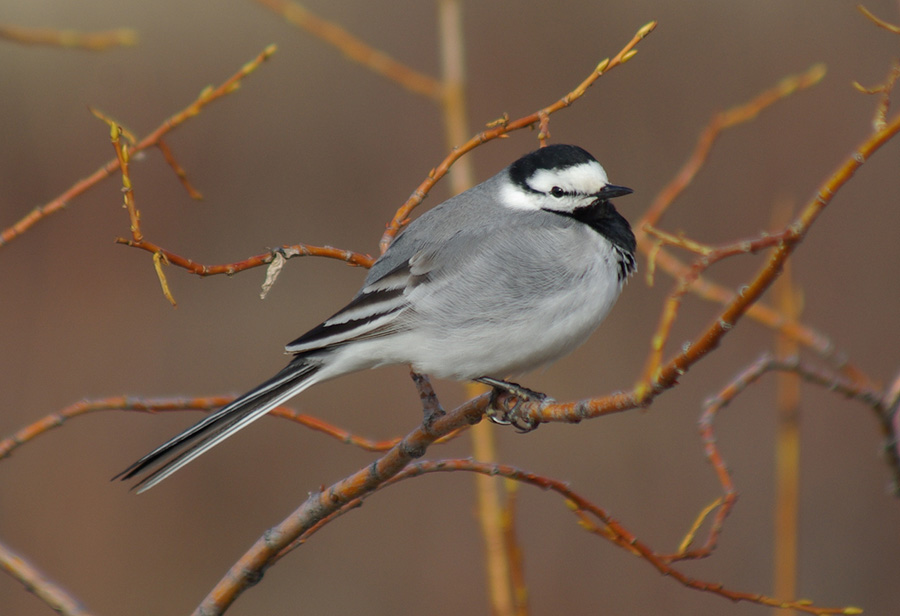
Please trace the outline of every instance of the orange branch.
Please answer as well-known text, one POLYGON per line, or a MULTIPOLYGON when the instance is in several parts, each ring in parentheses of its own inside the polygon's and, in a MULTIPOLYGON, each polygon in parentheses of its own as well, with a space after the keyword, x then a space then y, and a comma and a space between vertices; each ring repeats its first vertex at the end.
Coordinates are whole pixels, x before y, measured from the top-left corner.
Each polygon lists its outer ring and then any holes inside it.
MULTIPOLYGON (((714 428, 714 420, 718 413, 751 385, 765 374, 772 371, 793 373, 807 381, 871 406, 880 416, 884 414, 884 394, 849 381, 835 374, 801 363, 798 358, 777 359, 767 353, 743 371, 717 395, 708 401, 700 420, 700 430, 706 456, 713 467, 723 491, 723 502, 714 519, 707 541, 703 547, 677 555, 678 559, 706 557, 715 548, 725 520, 736 502, 737 494, 731 476, 719 450, 714 428)), ((900 465, 895 465, 893 471, 896 475, 900 470, 900 465)))
POLYGON ((0 37, 20 44, 49 46, 78 49, 92 51, 102 51, 111 47, 122 46, 132 46, 137 44, 137 34, 135 30, 128 28, 94 32, 83 32, 71 30, 59 30, 47 28, 30 28, 8 25, 0 25, 0 37))
POLYGON ((865 162, 871 156, 900 131, 900 113, 883 130, 875 133, 865 140, 823 184, 795 221, 788 228, 789 232, 754 278, 732 300, 710 325, 678 354, 662 367, 650 384, 639 384, 634 390, 603 397, 565 403, 551 403, 529 404, 529 412, 521 414, 524 422, 558 421, 576 423, 584 419, 627 410, 640 406, 649 405, 656 396, 677 384, 679 378, 708 353, 715 349, 725 335, 734 328, 739 320, 773 283, 786 260, 802 241, 811 226, 836 194, 865 162))
POLYGON ((564 482, 540 475, 523 471, 509 465, 478 462, 470 459, 447 459, 443 460, 413 462, 400 473, 382 485, 379 489, 393 485, 403 480, 431 473, 464 471, 502 477, 554 492, 564 497, 569 508, 578 515, 584 526, 615 544, 640 557, 664 575, 677 581, 686 587, 720 596, 733 601, 744 601, 769 606, 795 610, 820 616, 835 614, 852 615, 861 613, 860 608, 850 607, 831 608, 816 606, 807 600, 781 600, 754 593, 735 591, 725 588, 720 584, 705 581, 690 577, 672 566, 663 558, 624 527, 606 511, 572 489, 564 482), (590 517, 599 521, 602 526, 595 526, 590 517))
POLYGON ((649 248, 646 243, 646 236, 643 230, 644 224, 656 225, 666 210, 684 191, 691 183, 708 158, 712 147, 723 130, 755 119, 757 115, 775 103, 797 92, 817 84, 824 77, 826 70, 824 64, 816 64, 804 73, 783 78, 776 86, 759 94, 752 100, 723 112, 717 113, 701 134, 691 156, 668 185, 661 190, 636 226, 639 245, 644 252, 649 248))
POLYGON ((900 34, 900 26, 895 25, 878 18, 862 5, 857 5, 858 10, 875 24, 880 27, 896 34, 900 34))
MULTIPOLYGON (((77 402, 26 426, 10 436, 0 440, 0 460, 6 458, 21 446, 46 433, 61 426, 70 419, 98 411, 132 411, 150 413, 193 411, 210 411, 215 410, 233 401, 234 396, 221 396, 186 398, 143 399, 129 396, 117 396, 107 398, 77 402)), ((388 450, 399 442, 397 438, 379 441, 362 437, 316 417, 299 413, 287 407, 280 406, 272 410, 269 414, 296 422, 308 428, 325 434, 343 443, 352 445, 367 451, 377 452, 388 450)), ((456 434, 448 434, 436 442, 443 442, 452 438, 456 434)))
MULTIPOLYGON (((701 134, 692 154, 670 183, 662 189, 636 226, 639 250, 648 255, 650 276, 658 268, 679 280, 692 279, 687 290, 703 299, 725 305, 735 302, 736 294, 728 289, 697 275, 693 269, 664 249, 661 243, 649 241, 648 234, 664 213, 691 183, 705 163, 715 142, 723 130, 751 120, 774 103, 818 83, 825 75, 824 65, 817 64, 801 75, 785 77, 774 87, 758 95, 750 101, 715 115, 701 134)), ((862 383, 869 383, 868 377, 847 362, 826 336, 762 303, 753 303, 745 313, 755 320, 838 364, 846 375, 862 383)), ((651 358, 645 371, 645 378, 660 364, 664 338, 654 337, 651 344, 651 358)), ((683 290, 670 299, 670 310, 683 294, 683 290)), ((660 324, 660 331, 671 326, 671 322, 660 324)), ((674 318, 674 313, 668 312, 668 317, 674 318)))
POLYGON ((464 144, 456 148, 436 167, 397 211, 388 225, 379 244, 383 253, 396 235, 408 222, 409 215, 419 205, 430 190, 448 171, 453 164, 465 154, 486 142, 503 136, 511 132, 539 124, 542 118, 570 105, 582 96, 591 85, 602 75, 632 58, 636 52, 635 46, 655 29, 657 23, 653 21, 640 28, 633 38, 615 57, 601 61, 590 75, 572 91, 552 104, 531 114, 512 121, 492 122, 489 128, 472 137, 464 144))
MULTIPOLYGON (((138 152, 157 145, 164 136, 192 117, 196 116, 208 104, 238 89, 241 81, 275 53, 276 47, 271 45, 217 88, 208 87, 202 91, 198 98, 184 109, 165 120, 160 126, 138 143, 127 148, 127 154, 130 159, 138 152)), ((119 168, 119 160, 116 158, 106 163, 91 175, 79 181, 55 199, 34 209, 12 226, 0 232, 0 248, 24 233, 34 225, 50 215, 62 210, 72 200, 107 178, 119 168)))
POLYGON ((443 88, 441 83, 428 75, 418 72, 381 51, 367 44, 336 23, 323 19, 297 3, 286 0, 255 0, 260 4, 280 15, 287 21, 335 47, 349 59, 356 62, 413 92, 438 101, 443 97, 443 88))
POLYGON ((90 616, 91 612, 63 588, 48 578, 33 565, 6 545, 0 542, 0 569, 6 572, 21 583, 27 590, 35 595, 56 612, 64 616, 90 616))
POLYGON ((304 244, 286 245, 248 258, 238 262, 215 265, 204 265, 165 249, 150 241, 144 240, 139 242, 121 237, 116 239, 117 243, 141 249, 156 254, 162 254, 170 264, 184 269, 193 274, 203 277, 222 274, 231 275, 244 270, 268 264, 278 255, 283 255, 287 258, 311 256, 322 257, 345 261, 348 265, 369 268, 374 262, 374 258, 366 254, 351 251, 327 246, 316 246, 304 244))
POLYGON ((203 195, 192 186, 188 179, 185 171, 178 163, 166 142, 160 139, 156 145, 166 161, 176 175, 191 198, 195 200, 203 200, 203 195))

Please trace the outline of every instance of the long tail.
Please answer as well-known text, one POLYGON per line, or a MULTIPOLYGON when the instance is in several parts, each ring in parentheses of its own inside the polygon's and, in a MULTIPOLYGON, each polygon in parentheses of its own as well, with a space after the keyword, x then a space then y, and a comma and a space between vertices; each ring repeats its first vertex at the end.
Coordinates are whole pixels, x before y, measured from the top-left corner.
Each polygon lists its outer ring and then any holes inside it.
POLYGON ((128 480, 151 466, 168 458, 162 465, 137 483, 134 487, 140 493, 148 490, 208 450, 295 395, 318 381, 314 377, 322 365, 299 355, 275 376, 248 392, 144 456, 112 479, 128 480))

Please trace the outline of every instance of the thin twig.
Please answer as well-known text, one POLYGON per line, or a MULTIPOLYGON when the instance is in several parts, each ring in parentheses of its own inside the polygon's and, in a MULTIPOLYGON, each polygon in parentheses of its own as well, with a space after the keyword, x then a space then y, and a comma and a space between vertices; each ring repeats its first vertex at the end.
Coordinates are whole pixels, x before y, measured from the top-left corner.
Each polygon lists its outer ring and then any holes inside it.
POLYGON ((714 469, 723 491, 722 505, 717 512, 704 546, 681 555, 680 558, 701 558, 706 556, 715 548, 725 520, 736 502, 737 494, 729 471, 720 453, 714 429, 714 422, 716 415, 752 384, 769 372, 788 372, 798 376, 807 382, 821 386, 852 399, 859 400, 877 411, 883 410, 884 394, 853 382, 838 374, 803 363, 797 358, 780 359, 766 353, 744 370, 714 397, 707 401, 699 423, 706 456, 714 469))
POLYGON ((722 131, 754 119, 763 111, 777 102, 785 98, 819 83, 825 75, 826 70, 824 64, 816 64, 804 73, 783 78, 777 85, 759 94, 751 100, 714 115, 709 124, 703 129, 693 152, 687 161, 669 183, 658 194, 636 226, 637 230, 636 236, 643 251, 647 251, 649 247, 643 230, 645 224, 657 225, 663 214, 691 183, 708 158, 712 148, 722 131))
POLYGON ((499 138, 511 132, 539 124, 542 118, 570 105, 582 96, 591 85, 601 76, 616 67, 626 62, 634 56, 636 45, 655 29, 657 23, 653 21, 640 28, 633 38, 613 58, 601 61, 588 77, 574 89, 565 96, 544 108, 515 120, 494 123, 487 129, 470 138, 467 142, 453 150, 428 176, 397 211, 389 223, 380 243, 383 252, 399 231, 408 223, 409 215, 421 202, 437 181, 443 177, 457 160, 470 151, 488 141, 499 138))
POLYGON ((201 264, 163 248, 148 240, 142 240, 139 244, 127 238, 117 238, 116 242, 165 256, 169 264, 180 267, 193 274, 203 277, 215 275, 231 275, 244 270, 269 264, 279 254, 286 258, 312 256, 329 258, 343 261, 349 265, 370 268, 375 259, 369 255, 348 250, 327 246, 315 246, 304 244, 287 245, 232 263, 212 265, 201 264))
MULTIPOLYGON (((206 105, 237 90, 240 86, 241 81, 275 53, 276 47, 271 44, 253 60, 245 65, 237 72, 216 88, 208 87, 190 104, 164 121, 152 132, 137 143, 127 148, 128 157, 133 158, 136 153, 157 145, 166 135, 189 119, 199 114, 206 105)), ((12 226, 0 232, 0 248, 24 233, 34 225, 51 215, 62 210, 74 199, 113 174, 119 169, 119 159, 115 158, 106 163, 91 175, 77 182, 63 193, 51 201, 35 208, 12 226)))
POLYGON ((856 89, 866 94, 880 94, 881 96, 873 118, 873 129, 877 131, 883 129, 886 123, 886 119, 891 103, 891 95, 895 86, 900 78, 900 61, 894 60, 889 73, 884 82, 871 88, 867 88, 854 81, 853 84, 856 89))
MULTIPOLYGON (((509 542, 514 534, 514 529, 504 527, 501 502, 502 483, 494 478, 478 475, 474 478, 477 503, 477 519, 483 542, 485 572, 488 597, 492 616, 513 616, 516 602, 513 587, 513 576, 509 542)), ((470 132, 465 101, 466 72, 463 33, 461 0, 441 0, 438 4, 438 23, 442 86, 442 117, 447 148, 451 150, 465 141, 470 132)), ((492 462, 498 458, 495 432, 485 421, 472 427, 470 434, 473 455, 480 460, 492 462)), ((475 185, 475 175, 471 157, 463 157, 449 169, 447 177, 452 194, 460 193, 475 185)), ((464 388, 469 398, 479 395, 486 390, 478 383, 467 383, 464 388)), ((382 251, 389 245, 381 242, 382 251)))
POLYGON ((105 31, 89 32, 70 30, 61 30, 46 28, 31 28, 9 25, 0 25, 0 39, 5 39, 21 44, 58 47, 94 51, 103 51, 113 47, 136 45, 138 40, 137 32, 129 28, 123 28, 105 31))
POLYGON ((187 192, 190 197, 195 200, 202 200, 203 196, 189 181, 186 172, 177 161, 168 145, 164 140, 160 139, 156 145, 166 161, 172 169, 187 192))
MULTIPOLYGON (((776 86, 756 96, 752 100, 715 115, 701 133, 693 153, 668 185, 661 190, 636 226, 639 249, 649 256, 648 274, 651 278, 657 267, 679 280, 689 276, 694 279, 688 290, 703 299, 725 305, 734 302, 735 293, 701 276, 693 276, 690 267, 663 248, 661 243, 649 241, 649 236, 664 213, 691 183, 707 160, 712 148, 722 131, 753 119, 771 105, 793 94, 816 84, 825 76, 825 66, 817 64, 804 73, 783 78, 776 86)), ((826 336, 808 326, 786 317, 764 303, 756 303, 748 309, 747 316, 814 351, 839 366, 846 375, 867 384, 870 380, 859 370, 847 362, 845 357, 826 336)), ((657 348, 658 338, 653 338, 653 353, 661 354, 661 348, 657 348)), ((652 361, 658 366, 661 356, 652 361)))
MULTIPOLYGON (((234 396, 215 396, 209 397, 144 399, 131 396, 119 396, 107 398, 80 401, 48 415, 22 428, 10 436, 0 440, 0 460, 4 459, 21 446, 50 431, 61 426, 70 419, 98 411, 132 411, 150 413, 194 411, 211 411, 222 407, 234 400, 234 396)), ((372 452, 381 452, 389 450, 399 442, 399 438, 384 440, 374 440, 357 435, 314 416, 299 413, 287 407, 281 406, 270 411, 270 415, 291 420, 313 430, 323 433, 341 442, 372 452)), ((442 438, 436 442, 444 442, 455 436, 455 432, 442 438)))
POLYGON ((662 367, 650 384, 640 384, 632 391, 567 403, 529 404, 527 413, 522 412, 522 419, 538 422, 557 421, 576 423, 584 419, 615 413, 650 404, 657 395, 674 386, 693 365, 718 346, 722 338, 735 327, 738 321, 772 284, 780 272, 785 261, 799 245, 814 222, 839 191, 853 176, 860 167, 886 143, 900 131, 900 113, 883 130, 875 133, 858 146, 833 174, 826 180, 790 227, 790 233, 774 250, 764 265, 752 280, 733 299, 710 325, 690 343, 685 345, 679 353, 662 367))
MULTIPOLYGON (((816 606, 807 600, 779 600, 764 595, 730 590, 719 584, 692 578, 672 566, 602 509, 586 498, 573 490, 564 482, 540 475, 523 471, 509 465, 484 463, 468 459, 447 459, 431 461, 415 461, 380 488, 387 487, 403 480, 431 473, 464 471, 502 477, 554 492, 565 498, 567 504, 576 514, 587 514, 601 523, 598 528, 605 529, 596 533, 643 559, 664 575, 690 588, 720 596, 733 601, 744 601, 769 606, 796 610, 821 616, 831 614, 853 615, 861 613, 860 608, 850 607, 831 608, 816 606)), ((583 515, 578 516, 584 521, 583 515)))
POLYGON ((285 20, 317 37, 338 49, 349 59, 356 62, 415 93, 440 101, 443 94, 442 84, 428 75, 418 72, 381 51, 369 45, 338 24, 321 18, 299 4, 285 0, 255 0, 260 4, 281 15, 285 20))
MULTIPOLYGON (((777 423, 775 443, 775 501, 773 509, 773 577, 775 594, 781 596, 793 596, 797 593, 800 468, 800 376, 792 371, 779 371, 776 375, 776 397, 777 423)), ((801 288, 794 283, 792 261, 787 261, 781 278, 774 285, 775 300, 781 312, 794 321, 799 320, 802 312, 801 288)), ((777 333, 775 341, 776 356, 785 361, 800 354, 799 344, 787 337, 777 333)), ((775 225, 784 224, 791 219, 791 203, 783 200, 777 203, 772 217, 775 225)))
POLYGON ((66 590, 48 578, 34 566, 7 546, 0 542, 0 568, 22 584, 27 590, 36 596, 52 609, 63 616, 90 616, 91 612, 66 590))
POLYGON ((880 27, 896 34, 900 34, 900 26, 892 24, 881 19, 872 14, 867 8, 862 5, 857 5, 858 10, 875 24, 880 27))
MULTIPOLYGON (((754 254, 761 250, 776 246, 792 235, 790 226, 779 232, 762 234, 756 238, 737 241, 719 246, 706 246, 687 238, 672 236, 645 224, 644 231, 658 238, 659 244, 678 245, 700 255, 688 270, 678 277, 673 289, 666 298, 657 331, 651 338, 651 349, 646 361, 641 383, 646 387, 657 377, 662 361, 665 348, 684 296, 690 291, 703 272, 716 263, 726 258, 744 254, 754 254)), ((650 254, 658 257, 660 251, 655 251, 650 254)))
POLYGON ((379 459, 326 489, 314 493, 296 510, 276 526, 266 531, 215 586, 194 612, 194 616, 214 616, 223 613, 238 597, 242 592, 254 584, 262 573, 282 551, 325 518, 332 515, 373 491, 401 471, 414 459, 424 454, 429 445, 435 442, 439 435, 445 435, 481 420, 487 400, 484 396, 436 419, 430 427, 419 426, 379 459))

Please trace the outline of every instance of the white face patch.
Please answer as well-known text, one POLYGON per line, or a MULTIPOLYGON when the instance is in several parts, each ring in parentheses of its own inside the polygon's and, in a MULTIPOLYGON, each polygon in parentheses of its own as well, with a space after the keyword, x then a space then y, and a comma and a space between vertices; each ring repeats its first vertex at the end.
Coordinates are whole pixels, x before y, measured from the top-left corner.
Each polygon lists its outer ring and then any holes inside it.
POLYGON ((586 195, 595 194, 608 184, 607 174, 601 165, 594 160, 559 170, 548 170, 544 169, 536 171, 527 181, 530 187, 537 191, 548 194, 554 186, 561 188, 566 192, 586 195))
POLYGON ((608 184, 606 172, 600 164, 595 161, 590 161, 562 169, 551 170, 543 169, 537 171, 525 181, 532 190, 527 189, 513 183, 507 183, 502 186, 500 194, 501 204, 512 209, 525 210, 537 210, 542 209, 566 212, 588 205, 595 199, 595 195, 608 184), (553 197, 550 192, 555 186, 567 193, 561 197, 553 197))
POLYGON ((501 204, 512 209, 525 210, 536 210, 541 209, 543 202, 542 196, 528 191, 521 187, 512 183, 507 183, 502 186, 500 193, 500 200, 501 204))

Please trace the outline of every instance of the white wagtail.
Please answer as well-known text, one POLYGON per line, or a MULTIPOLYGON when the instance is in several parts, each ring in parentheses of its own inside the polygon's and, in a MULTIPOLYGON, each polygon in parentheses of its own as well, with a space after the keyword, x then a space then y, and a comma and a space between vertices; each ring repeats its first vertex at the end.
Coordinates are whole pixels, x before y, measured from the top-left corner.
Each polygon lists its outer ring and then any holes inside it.
MULTIPOLYGON (((635 267, 635 238, 628 223, 608 200, 631 193, 631 189, 609 184, 603 167, 584 149, 570 145, 551 145, 525 155, 493 177, 431 209, 410 224, 373 265, 360 291, 346 307, 285 347, 294 359, 279 373, 141 458, 117 476, 127 480, 160 461, 168 460, 136 485, 141 491, 149 489, 209 449, 311 385, 345 374, 391 364, 409 364, 417 372, 450 379, 479 381, 525 399, 543 396, 502 379, 534 369, 564 356, 580 345, 607 315, 635 267)), ((494 419, 528 430, 512 418, 501 415, 494 419)))

